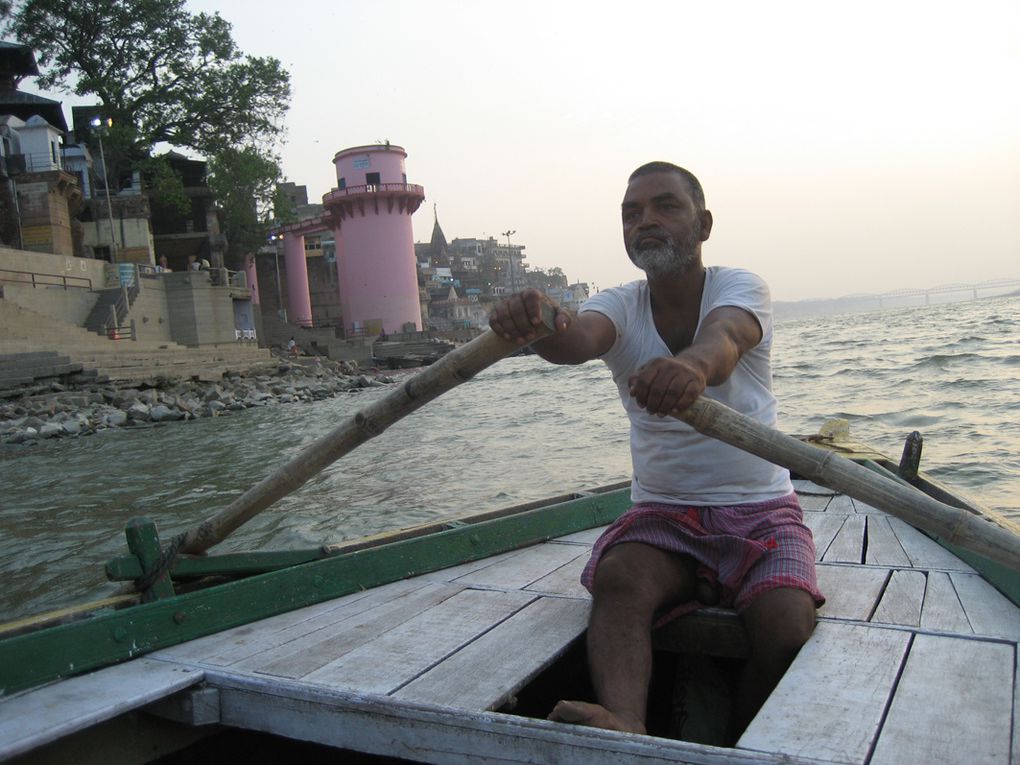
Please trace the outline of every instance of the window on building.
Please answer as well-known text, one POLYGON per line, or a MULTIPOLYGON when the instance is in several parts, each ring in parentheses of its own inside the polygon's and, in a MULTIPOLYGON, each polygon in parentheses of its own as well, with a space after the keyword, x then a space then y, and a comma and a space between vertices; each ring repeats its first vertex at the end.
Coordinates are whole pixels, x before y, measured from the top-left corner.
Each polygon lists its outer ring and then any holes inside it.
POLYGON ((344 189, 346 188, 346 184, 345 177, 340 177, 338 180, 338 188, 340 189, 344 189))
POLYGON ((370 186, 378 186, 380 183, 380 173, 366 173, 366 184, 370 186))

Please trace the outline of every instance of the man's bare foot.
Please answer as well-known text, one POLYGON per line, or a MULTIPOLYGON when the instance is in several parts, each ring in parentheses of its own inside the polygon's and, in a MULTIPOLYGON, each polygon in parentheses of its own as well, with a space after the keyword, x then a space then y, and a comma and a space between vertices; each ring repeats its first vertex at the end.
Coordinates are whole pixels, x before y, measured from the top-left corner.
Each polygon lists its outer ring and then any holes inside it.
POLYGON ((646 730, 644 725, 638 720, 613 713, 601 705, 577 701, 563 701, 558 702, 548 717, 549 720, 620 731, 644 734, 646 730))

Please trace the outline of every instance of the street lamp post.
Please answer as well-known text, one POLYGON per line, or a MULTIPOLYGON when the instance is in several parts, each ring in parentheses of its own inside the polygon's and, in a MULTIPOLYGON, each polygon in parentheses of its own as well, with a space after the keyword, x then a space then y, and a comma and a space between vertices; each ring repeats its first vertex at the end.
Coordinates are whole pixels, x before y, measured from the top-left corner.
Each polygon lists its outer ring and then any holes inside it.
POLYGON ((112 205, 109 184, 108 169, 106 164, 104 147, 102 137, 104 130, 109 128, 112 124, 112 118, 103 119, 97 115, 91 121, 91 126, 96 129, 99 142, 101 161, 103 167, 104 183, 108 207, 108 218, 110 227, 111 239, 111 262, 117 262, 117 249, 116 236, 112 213, 112 205))
POLYGON ((287 322, 287 317, 286 309, 283 305, 280 275, 279 256, 279 244, 283 239, 283 235, 272 234, 268 237, 272 244, 274 251, 276 286, 277 308, 277 315, 282 321, 287 322))
POLYGON ((517 230, 508 230, 502 234, 507 238, 508 252, 508 257, 511 281, 511 291, 516 294, 517 288, 516 276, 511 246, 511 236, 515 234, 517 230))

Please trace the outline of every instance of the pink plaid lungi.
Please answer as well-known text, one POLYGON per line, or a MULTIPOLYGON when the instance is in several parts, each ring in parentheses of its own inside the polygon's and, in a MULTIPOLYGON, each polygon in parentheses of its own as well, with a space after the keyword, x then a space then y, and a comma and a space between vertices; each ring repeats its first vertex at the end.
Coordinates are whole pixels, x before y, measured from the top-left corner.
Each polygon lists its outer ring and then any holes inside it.
MULTIPOLYGON (((594 545, 591 557, 581 575, 581 583, 592 592, 595 572, 602 555, 613 545, 624 542, 641 542, 673 553, 689 555, 698 562, 697 575, 719 589, 720 606, 735 608, 738 613, 744 611, 756 596, 771 589, 790 587, 805 590, 815 599, 816 608, 826 601, 818 588, 815 569, 815 549, 811 532, 803 523, 803 515, 795 493, 772 500, 739 505, 706 507, 651 503, 636 504, 609 526, 594 545)), ((701 607, 702 603, 692 600, 658 616, 655 627, 701 607)))

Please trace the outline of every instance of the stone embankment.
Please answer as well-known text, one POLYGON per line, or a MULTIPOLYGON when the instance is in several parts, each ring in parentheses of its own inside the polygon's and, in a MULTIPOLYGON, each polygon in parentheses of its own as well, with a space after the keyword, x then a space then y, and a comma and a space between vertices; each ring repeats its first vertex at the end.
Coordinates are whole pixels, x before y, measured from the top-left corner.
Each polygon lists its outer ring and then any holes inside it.
POLYGON ((0 402, 0 442, 30 444, 41 439, 86 435, 109 429, 227 415, 245 409, 279 403, 308 402, 332 397, 345 392, 392 383, 392 378, 376 374, 364 374, 355 363, 345 362, 300 363, 281 360, 243 372, 227 372, 219 382, 198 382, 157 378, 136 387, 119 387, 111 384, 91 383, 68 384, 56 382, 27 389, 0 402))

